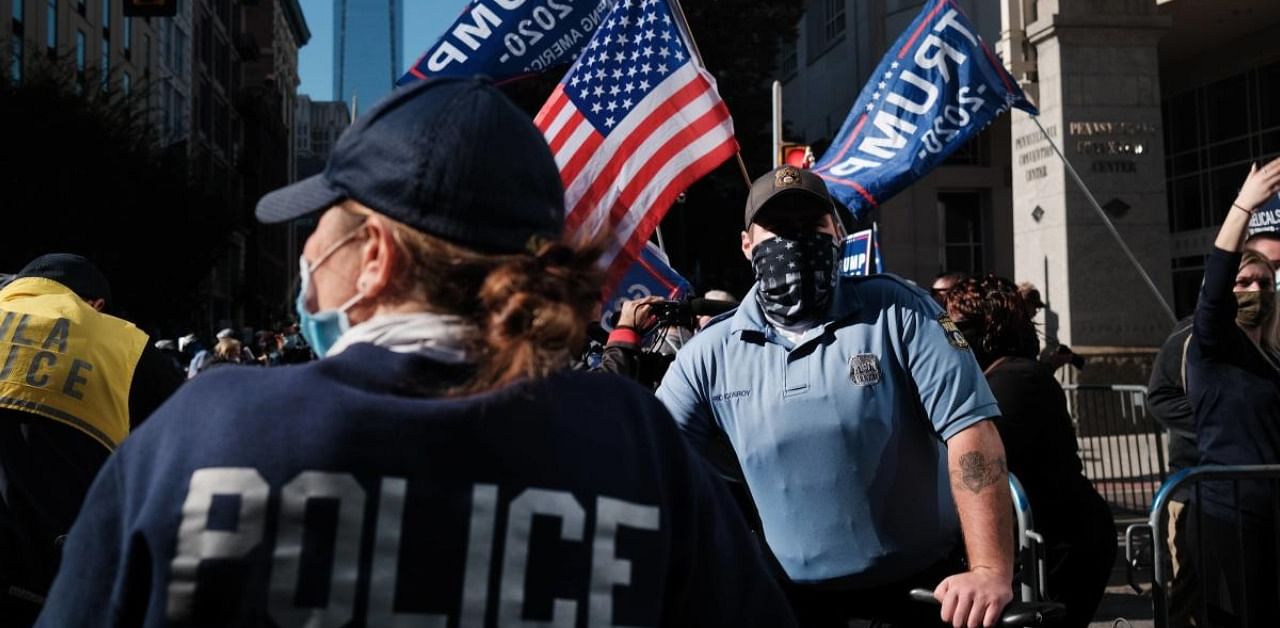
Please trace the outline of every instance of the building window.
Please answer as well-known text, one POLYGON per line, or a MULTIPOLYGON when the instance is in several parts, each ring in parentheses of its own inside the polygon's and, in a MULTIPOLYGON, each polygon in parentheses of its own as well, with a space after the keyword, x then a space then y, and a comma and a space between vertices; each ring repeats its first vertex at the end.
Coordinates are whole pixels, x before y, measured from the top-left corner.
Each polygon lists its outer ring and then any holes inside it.
POLYGON ((111 0, 101 0, 102 14, 102 26, 105 33, 110 26, 111 10, 111 0))
POLYGON ((122 80, 121 84, 122 88, 122 92, 124 96, 128 97, 131 92, 131 74, 127 71, 123 71, 121 76, 122 80))
POLYGON ((76 30, 76 44, 75 55, 77 75, 77 88, 82 91, 84 87, 86 68, 86 37, 84 31, 76 30))
POLYGON ((56 56, 57 52, 57 38, 58 0, 47 0, 46 45, 50 56, 56 56))
POLYGON ((975 274, 985 272, 983 239, 982 197, 980 192, 939 192, 937 201, 942 224, 943 249, 942 257, 943 271, 963 271, 975 274))
POLYGON ((846 26, 845 5, 845 0, 824 0, 823 24, 824 28, 824 41, 829 44, 839 37, 844 34, 846 26))
POLYGON ((172 66, 175 72, 183 75, 186 71, 186 65, 185 54, 188 38, 186 33, 181 30, 175 30, 175 35, 172 54, 172 66))
POLYGON ((86 10, 86 0, 78 0, 77 11, 81 16, 85 16, 87 11, 86 10))
POLYGON ((805 7, 806 57, 808 63, 812 63, 843 38, 846 28, 845 0, 808 0, 805 7))
POLYGON ((971 138, 957 148, 955 152, 948 156, 942 165, 959 166, 989 166, 989 140, 990 126, 971 138))
POLYGON ((210 112, 212 104, 212 92, 210 84, 207 79, 201 79, 200 86, 199 99, 197 104, 199 129, 203 137, 208 141, 212 142, 211 123, 211 119, 210 112))
POLYGON ((123 18, 122 49, 123 56, 127 59, 130 58, 132 41, 132 18, 126 17, 123 18))
POLYGON ((12 37, 10 47, 10 79, 16 83, 22 81, 24 44, 24 23, 23 19, 24 5, 23 0, 12 0, 12 12, 11 25, 12 37))
POLYGON ((16 83, 21 82, 22 78, 23 60, 23 43, 21 39, 15 36, 11 43, 10 74, 11 80, 16 83))
POLYGON ((104 37, 101 43, 101 86, 104 90, 108 88, 110 84, 110 41, 104 37))
POLYGON ((1280 84, 1280 63, 1273 63, 1226 78, 1214 83, 1168 97, 1162 102, 1162 116, 1166 153, 1165 168, 1170 230, 1174 232, 1213 228, 1222 221, 1253 161, 1264 163, 1280 155, 1280 84))

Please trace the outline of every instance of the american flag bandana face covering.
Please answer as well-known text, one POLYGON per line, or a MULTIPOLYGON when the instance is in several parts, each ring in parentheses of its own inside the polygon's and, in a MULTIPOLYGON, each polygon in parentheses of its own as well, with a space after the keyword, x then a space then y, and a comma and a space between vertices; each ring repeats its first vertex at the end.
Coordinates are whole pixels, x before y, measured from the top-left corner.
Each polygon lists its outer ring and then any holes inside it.
POLYGON ((814 317, 825 310, 835 283, 835 267, 838 249, 831 236, 823 233, 810 233, 791 238, 776 236, 758 243, 752 253, 752 263, 759 285, 757 300, 770 319, 782 325, 792 325, 814 317))

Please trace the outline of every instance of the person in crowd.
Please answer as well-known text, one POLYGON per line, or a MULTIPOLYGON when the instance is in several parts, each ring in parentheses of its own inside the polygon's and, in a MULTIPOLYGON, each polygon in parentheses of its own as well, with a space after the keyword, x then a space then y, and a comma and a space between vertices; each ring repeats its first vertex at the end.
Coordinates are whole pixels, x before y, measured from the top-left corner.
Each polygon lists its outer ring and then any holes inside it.
POLYGON ((1038 531, 1046 539, 1047 599, 1065 604, 1067 615, 1059 625, 1065 627, 1088 627, 1105 591, 1116 553, 1116 529, 1109 506, 1084 475, 1076 435, 1063 390, 1048 367, 1025 355, 1023 343, 1032 324, 1020 291, 1011 281, 993 275, 961 281, 947 293, 947 310, 972 349, 1000 406, 1001 416, 994 419, 1007 455, 1009 472, 1018 477, 1027 494, 1038 531))
POLYGON ((283 340, 281 352, 281 363, 286 364, 296 364, 310 361, 313 357, 313 352, 301 334, 297 322, 290 322, 282 328, 281 333, 283 340))
POLYGON ((302 280, 296 306, 302 333, 321 360, 283 369, 222 368, 187 385, 109 460, 67 541, 66 559, 38 625, 49 628, 128 625, 509 625, 792 626, 795 622, 754 541, 719 484, 684 444, 670 416, 650 393, 624 378, 566 370, 600 302, 599 246, 563 242, 563 190, 550 149, 530 119, 484 80, 438 78, 396 91, 343 132, 323 173, 263 197, 256 212, 261 220, 278 221, 321 213, 300 260, 302 280))
POLYGON ((262 366, 276 366, 282 363, 283 336, 270 330, 260 330, 255 337, 257 363, 262 366))
POLYGON ((946 293, 954 286, 970 278, 970 274, 963 271, 944 271, 935 276, 931 284, 930 293, 937 304, 941 307, 945 307, 946 297, 946 293))
MULTIPOLYGON (((1044 334, 1034 324, 1029 328, 1023 330, 1024 337, 1020 354, 1037 359, 1054 370, 1069 364, 1083 369, 1085 358, 1075 353, 1067 346, 1059 342, 1057 338, 1044 334), (1045 342, 1040 341, 1043 334, 1045 342)), ((1037 286, 1030 282, 1022 282, 1016 286, 1022 302, 1026 318, 1034 322, 1037 315, 1047 307, 1037 286)))
MULTIPOLYGON (((213 358, 213 353, 197 340, 194 340, 189 346, 193 351, 192 356, 187 366, 187 378, 190 379, 194 377, 204 369, 213 358)), ((215 340, 222 340, 219 337, 215 340)))
POLYGON ((181 365, 185 373, 198 354, 206 348, 200 341, 195 333, 189 333, 178 338, 178 350, 181 355, 181 365))
MULTIPOLYGON (((714 289, 706 292, 704 295, 705 300, 718 302, 724 304, 732 304, 736 305, 741 302, 730 293, 724 290, 714 289)), ((696 319, 698 330, 705 328, 717 315, 697 314, 696 319)))
POLYGON ((182 357, 177 347, 177 343, 171 339, 162 339, 154 342, 153 345, 156 350, 168 360, 168 364, 176 373, 183 373, 184 369, 182 365, 182 357))
MULTIPOLYGON (((246 345, 243 339, 237 335, 234 329, 230 328, 225 328, 216 333, 215 339, 220 343, 225 340, 235 340, 237 349, 240 351, 239 359, 235 363, 251 363, 255 361, 255 357, 246 345)), ((217 359, 215 344, 215 351, 211 359, 217 359)))
POLYGON ((665 300, 661 295, 652 295, 624 301, 619 311, 617 323, 609 334, 601 356, 600 371, 621 375, 634 380, 651 389, 656 388, 671 360, 656 354, 645 355, 644 338, 659 323, 652 311, 653 305, 665 300))
POLYGON ((0 627, 30 626, 59 565, 61 539, 67 534, 96 473, 110 453, 183 381, 145 334, 131 323, 106 313, 114 303, 108 280, 92 262, 82 256, 58 253, 41 256, 29 263, 0 292, 0 353, 6 356, 0 374, 0 627))
POLYGON ((991 626, 1012 597, 1011 505, 1003 449, 992 419, 1000 411, 963 336, 928 294, 893 276, 841 277, 836 274, 838 231, 834 206, 822 180, 810 172, 785 165, 756 180, 749 194, 741 238, 743 255, 752 262, 757 280, 734 313, 710 324, 678 354, 657 392, 697 451, 707 452, 718 435, 725 435, 732 447, 762 521, 764 541, 777 562, 779 577, 803 626, 846 625, 851 617, 879 619, 905 625, 991 626), (918 586, 933 589, 942 611, 910 601, 907 591, 918 586))
POLYGON ((251 363, 245 361, 244 355, 240 341, 232 337, 226 337, 219 339, 213 350, 211 359, 207 361, 201 371, 202 373, 218 367, 251 363))
MULTIPOLYGON (((1198 465, 1199 455, 1195 435, 1195 414, 1186 392, 1186 356, 1193 325, 1193 317, 1188 317, 1178 321, 1156 355, 1148 385, 1147 405, 1151 414, 1168 432, 1168 462, 1170 474, 1198 465)), ((1186 504, 1189 498, 1189 490, 1185 487, 1172 494, 1169 504, 1166 539, 1172 564, 1173 581, 1169 591, 1169 619, 1172 628, 1192 626, 1191 614, 1199 603, 1198 586, 1189 559, 1190 548, 1186 536, 1186 504)))
MULTIPOLYGON (((1253 212, 1280 191, 1280 159, 1260 167, 1254 164, 1225 218, 1206 261, 1204 279, 1186 352, 1187 390, 1196 418, 1196 439, 1202 465, 1251 465, 1280 463, 1280 334, 1277 327, 1275 271, 1269 259, 1255 250, 1244 250, 1246 228, 1253 212)), ((1191 552, 1194 568, 1205 594, 1205 617, 1209 625, 1269 625, 1280 615, 1276 535, 1276 493, 1267 482, 1204 482, 1187 507, 1200 516, 1188 516, 1187 534, 1192 546, 1205 550, 1191 552)))
POLYGON ((1262 255, 1271 263, 1273 270, 1280 270, 1280 232, 1274 231, 1261 231, 1253 234, 1248 237, 1245 242, 1245 249, 1256 251, 1262 255))

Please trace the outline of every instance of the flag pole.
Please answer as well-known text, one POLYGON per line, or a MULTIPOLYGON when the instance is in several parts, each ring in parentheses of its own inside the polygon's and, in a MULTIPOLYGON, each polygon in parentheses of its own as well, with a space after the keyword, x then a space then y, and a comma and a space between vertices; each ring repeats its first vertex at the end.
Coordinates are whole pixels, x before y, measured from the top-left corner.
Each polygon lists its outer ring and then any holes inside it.
MULTIPOLYGON (((674 12, 677 25, 688 41, 699 66, 706 70, 706 65, 690 28, 685 14, 679 0, 669 0, 674 12)), ((735 153, 735 157, 745 184, 749 191, 751 187, 752 179, 739 149, 735 153)))
POLYGON ((1105 226, 1153 294, 1172 322, 1177 323, 1177 318, 1172 308, 1158 289, 1150 276, 1124 241, 1111 220, 1102 208, 1095 197, 1056 143, 1043 126, 1036 115, 1030 117, 1059 158, 1075 182, 1082 191, 1105 226))

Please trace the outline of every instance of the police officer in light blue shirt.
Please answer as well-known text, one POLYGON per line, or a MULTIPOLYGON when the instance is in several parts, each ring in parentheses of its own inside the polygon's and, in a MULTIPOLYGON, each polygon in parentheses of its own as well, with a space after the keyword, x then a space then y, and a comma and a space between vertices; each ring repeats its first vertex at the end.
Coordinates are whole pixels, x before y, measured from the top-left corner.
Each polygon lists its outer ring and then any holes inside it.
POLYGON ((933 589, 942 604, 941 621, 958 626, 992 625, 1012 596, 1011 510, 1003 448, 990 419, 1000 411, 963 336, 929 295, 893 276, 839 277, 836 273, 838 223, 824 183, 812 172, 784 166, 755 181, 748 200, 741 246, 758 279, 737 310, 713 322, 679 353, 657 392, 695 448, 707 453, 721 431, 732 445, 760 517, 765 541, 776 560, 794 609, 805 626, 845 625, 849 618, 879 619, 904 625, 937 622, 939 611, 909 601, 905 591, 920 586, 933 589))

